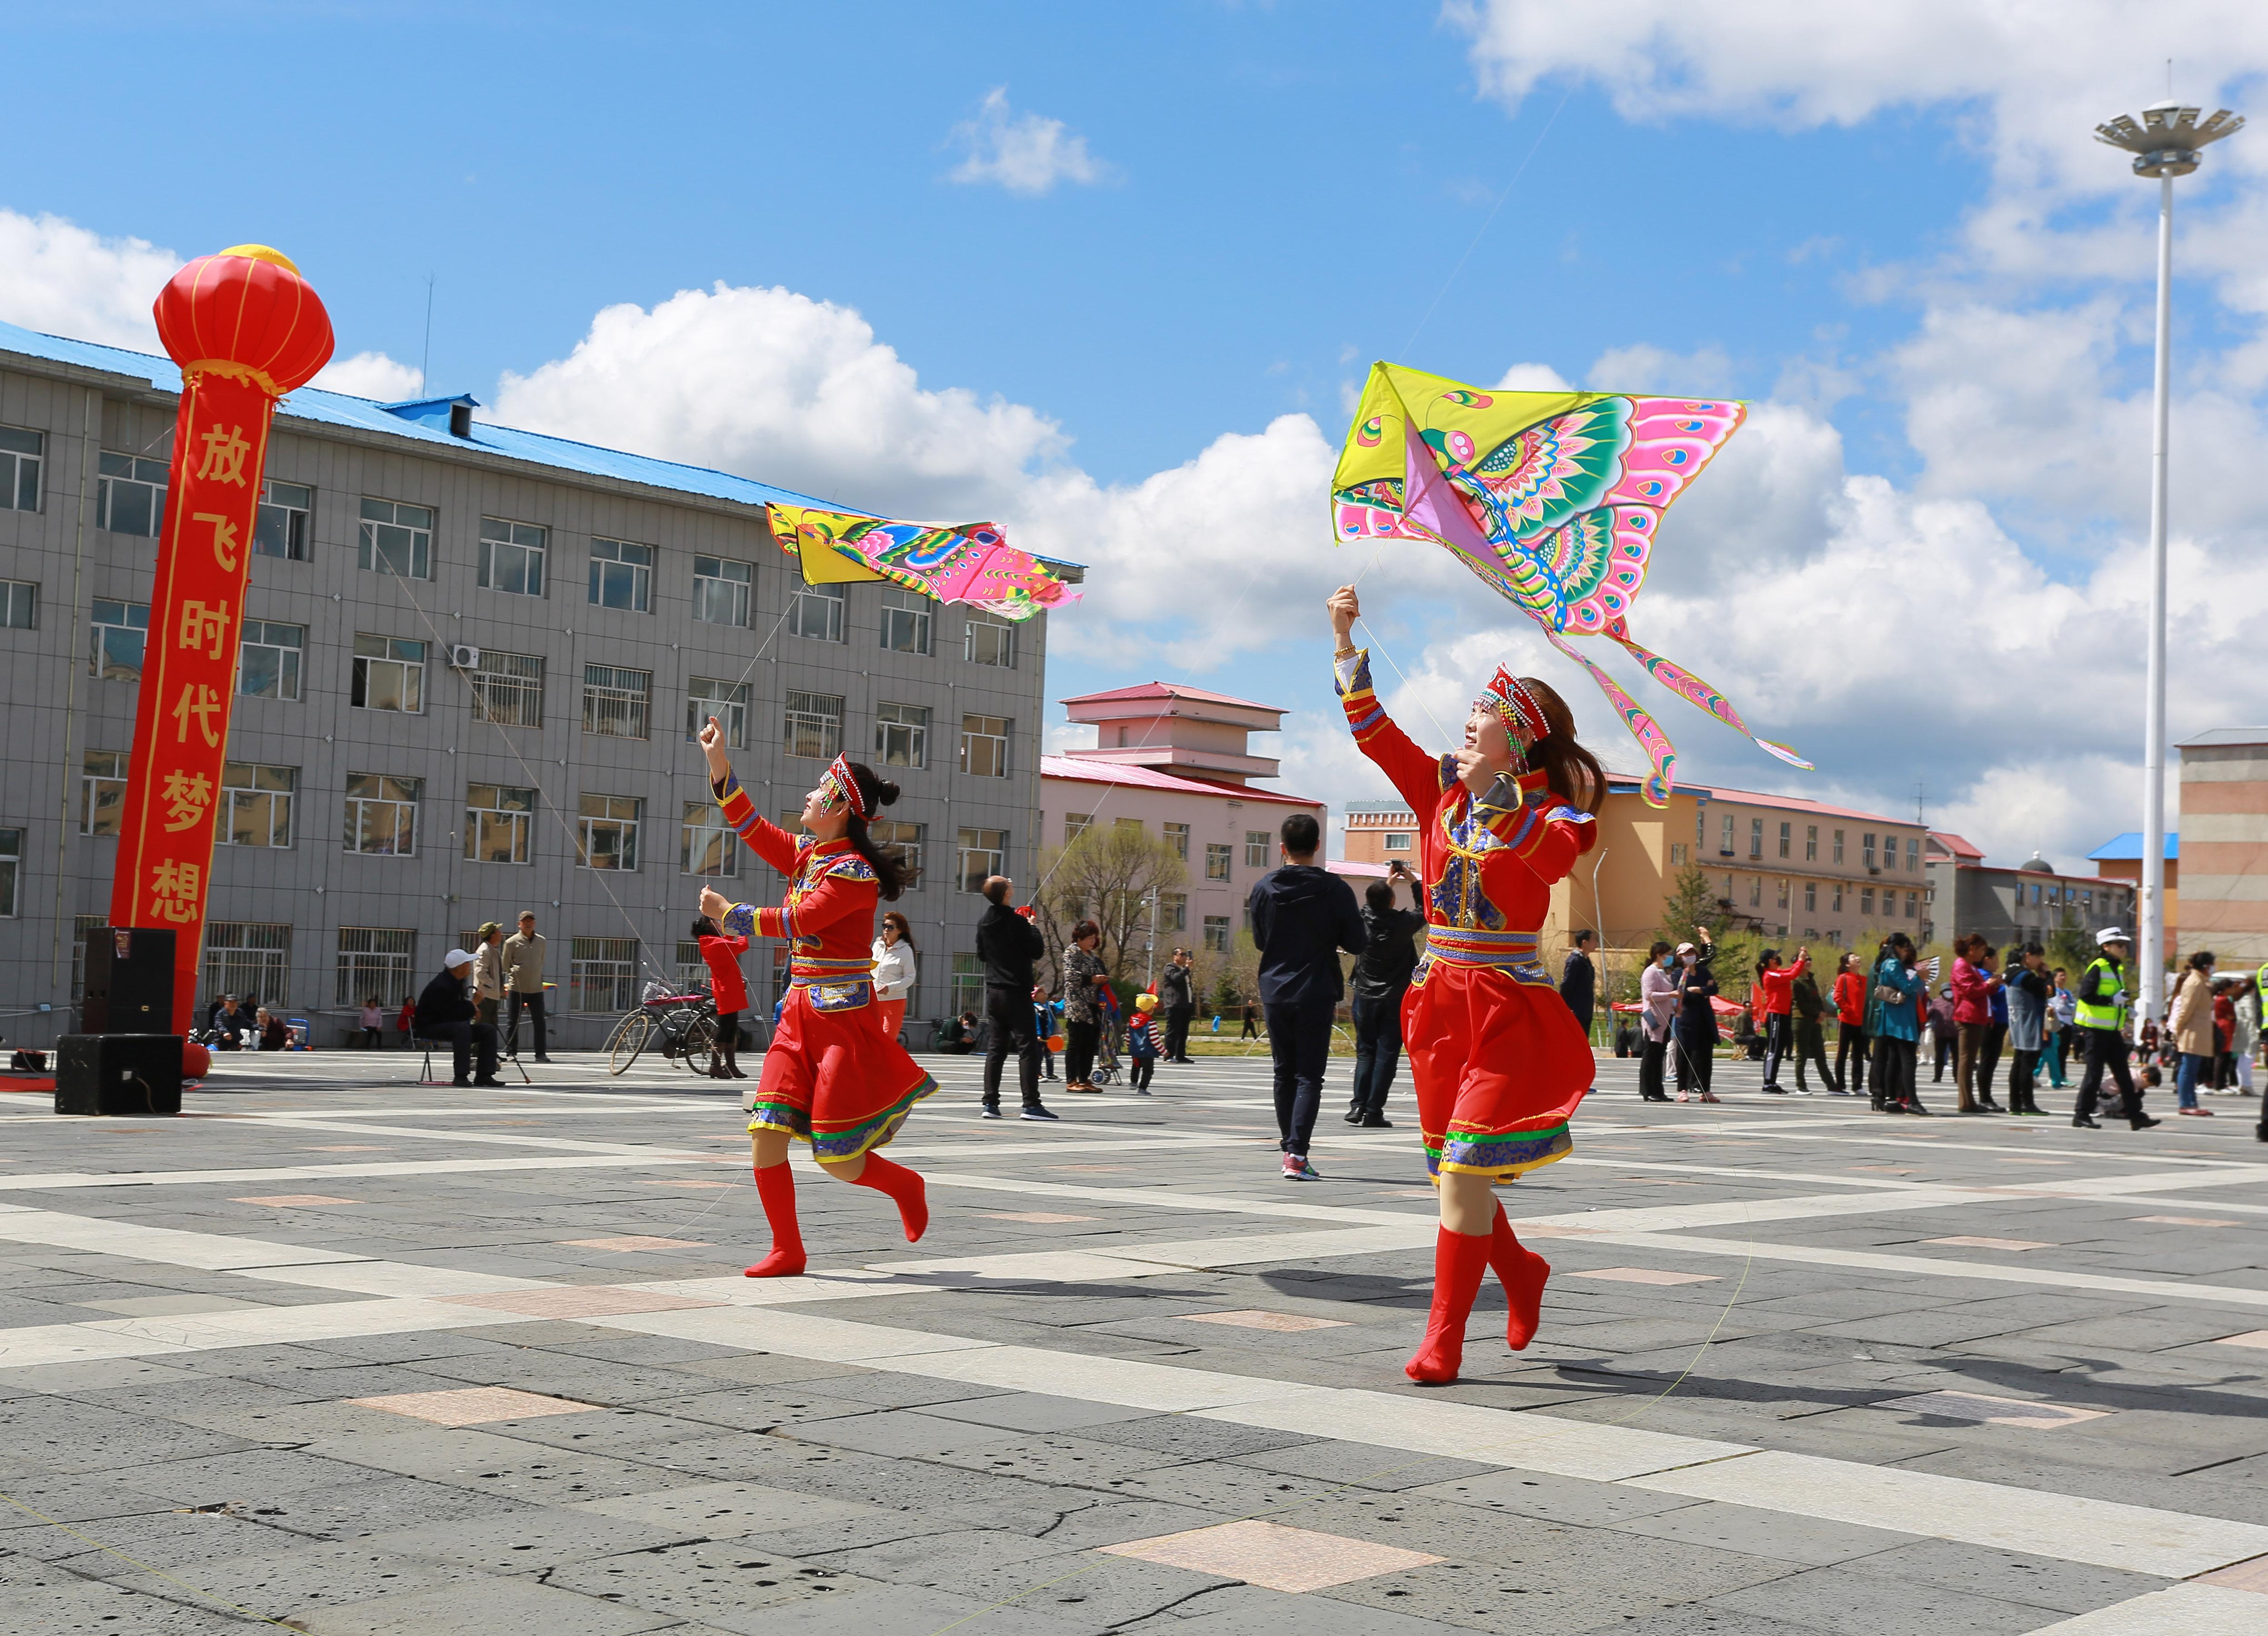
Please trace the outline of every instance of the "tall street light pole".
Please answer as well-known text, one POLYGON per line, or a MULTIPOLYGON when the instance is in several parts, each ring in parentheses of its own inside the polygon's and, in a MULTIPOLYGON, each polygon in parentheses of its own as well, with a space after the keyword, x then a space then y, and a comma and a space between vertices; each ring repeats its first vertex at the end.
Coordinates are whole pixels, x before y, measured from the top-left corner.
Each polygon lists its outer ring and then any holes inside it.
POLYGON ((2140 1012, 2146 1018, 2163 1015, 2167 633, 2168 485, 2170 323, 2174 179, 2197 171, 2202 147, 2237 131, 2245 121, 2224 108, 2200 122, 2200 110, 2169 100, 2143 109, 2139 121, 2124 114, 2096 128, 2096 140, 2132 153, 2134 173, 2160 182, 2150 542, 2151 555, 2146 658, 2144 814, 2139 920, 2134 950, 2140 972, 2140 1012))

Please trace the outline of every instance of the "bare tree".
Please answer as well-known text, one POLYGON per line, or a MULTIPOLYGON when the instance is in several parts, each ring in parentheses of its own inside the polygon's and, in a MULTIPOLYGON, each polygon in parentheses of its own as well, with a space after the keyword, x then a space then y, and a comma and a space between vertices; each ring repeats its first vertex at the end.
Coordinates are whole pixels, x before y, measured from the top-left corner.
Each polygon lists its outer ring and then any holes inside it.
POLYGON ((1053 986, 1071 929, 1081 919, 1094 919, 1102 932, 1100 954, 1112 978, 1138 975, 1152 934, 1150 924, 1152 894, 1177 890, 1186 883, 1186 868, 1173 848, 1137 823, 1092 825, 1066 845, 1043 853, 1039 864, 1044 886, 1035 896, 1036 919, 1047 944, 1053 986))

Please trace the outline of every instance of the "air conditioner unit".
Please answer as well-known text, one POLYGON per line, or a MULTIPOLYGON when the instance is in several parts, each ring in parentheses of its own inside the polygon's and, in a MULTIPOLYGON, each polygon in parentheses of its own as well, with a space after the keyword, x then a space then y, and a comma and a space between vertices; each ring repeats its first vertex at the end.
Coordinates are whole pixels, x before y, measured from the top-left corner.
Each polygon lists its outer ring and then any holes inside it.
POLYGON ((481 660, 481 650, 476 646, 460 644, 453 644, 448 646, 447 663, 450 667, 461 670, 474 670, 479 667, 481 660))

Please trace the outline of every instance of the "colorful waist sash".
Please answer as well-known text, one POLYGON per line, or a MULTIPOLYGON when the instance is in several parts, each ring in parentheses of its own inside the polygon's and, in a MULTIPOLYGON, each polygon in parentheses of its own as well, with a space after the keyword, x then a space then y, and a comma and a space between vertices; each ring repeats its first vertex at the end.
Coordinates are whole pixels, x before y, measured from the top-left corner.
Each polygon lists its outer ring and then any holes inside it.
POLYGON ((1412 980, 1421 986, 1432 965, 1437 962, 1460 966, 1491 968, 1504 972, 1517 983, 1550 987, 1554 985, 1538 959, 1539 937, 1535 933, 1436 925, 1428 925, 1425 955, 1412 980))

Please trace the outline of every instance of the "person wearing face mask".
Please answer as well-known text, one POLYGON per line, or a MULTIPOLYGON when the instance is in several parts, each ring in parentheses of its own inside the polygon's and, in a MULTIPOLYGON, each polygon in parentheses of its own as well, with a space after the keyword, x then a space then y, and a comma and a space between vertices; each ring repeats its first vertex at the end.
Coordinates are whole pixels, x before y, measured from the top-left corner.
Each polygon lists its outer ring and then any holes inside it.
POLYGON ((1712 1002, 1719 990, 1709 960, 1714 946, 1705 928, 1695 928, 1702 944, 1683 943, 1678 949, 1677 1012, 1675 1042, 1678 1101, 1719 1102, 1711 1088, 1714 1049, 1722 1037, 1712 1002))
POLYGON ((1664 1066, 1677 1002, 1675 981, 1672 975, 1676 963, 1671 945, 1666 940, 1657 940, 1649 950, 1648 963, 1640 976, 1640 1022, 1643 1042, 1639 1071, 1639 1093, 1643 1102, 1667 1102, 1670 1100, 1664 1087, 1664 1066))
POLYGON ((1403 1028, 1428 1167, 1440 1192, 1434 1291, 1425 1341, 1404 1371, 1420 1383, 1448 1382, 1459 1374, 1466 1322, 1484 1274, 1492 1267, 1507 1293, 1507 1344, 1522 1350, 1535 1336, 1549 1264, 1520 1243, 1491 1189, 1572 1151, 1569 1118, 1594 1079, 1595 1061, 1588 1040, 1540 963, 1538 937, 1555 884, 1594 844, 1607 779, 1595 757, 1575 741, 1572 712, 1551 688, 1499 667, 1468 714, 1462 747, 1439 757, 1422 750, 1388 718, 1373 689, 1366 655, 1349 637, 1361 608, 1351 585, 1329 598, 1336 684, 1356 742, 1419 816, 1428 944, 1403 1002, 1403 1028))

